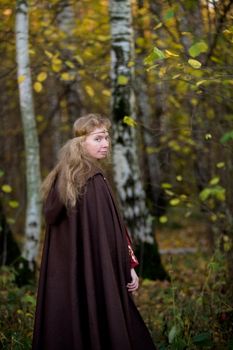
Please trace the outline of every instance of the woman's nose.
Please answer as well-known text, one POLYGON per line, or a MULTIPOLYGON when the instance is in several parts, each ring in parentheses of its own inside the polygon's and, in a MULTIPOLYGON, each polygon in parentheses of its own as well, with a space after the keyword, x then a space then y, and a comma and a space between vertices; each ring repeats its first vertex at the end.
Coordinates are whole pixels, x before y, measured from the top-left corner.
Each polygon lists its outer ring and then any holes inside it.
POLYGON ((109 140, 105 139, 103 141, 103 145, 104 147, 108 147, 109 145, 109 140))

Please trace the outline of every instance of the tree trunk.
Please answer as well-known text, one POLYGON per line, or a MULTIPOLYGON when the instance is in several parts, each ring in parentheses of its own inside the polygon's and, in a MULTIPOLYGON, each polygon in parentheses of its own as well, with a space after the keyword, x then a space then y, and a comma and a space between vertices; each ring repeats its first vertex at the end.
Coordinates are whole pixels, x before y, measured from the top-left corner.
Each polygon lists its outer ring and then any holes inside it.
POLYGON ((31 77, 29 57, 28 46, 28 4, 26 0, 16 0, 16 50, 17 70, 20 106, 23 129, 25 147, 26 169, 27 206, 26 211, 25 238, 22 255, 28 263, 31 270, 34 269, 35 262, 38 251, 39 243, 39 238, 41 227, 41 203, 39 193, 40 185, 41 181, 40 168, 39 145, 35 118, 33 101, 31 77))
POLYGON ((157 272, 160 268, 161 263, 158 255, 154 254, 155 250, 152 220, 146 205, 146 198, 140 175, 140 170, 138 157, 136 129, 123 123, 123 119, 126 115, 136 120, 135 103, 135 98, 133 89, 134 81, 134 71, 130 63, 134 60, 133 30, 132 27, 131 6, 129 0, 120 1, 114 0, 110 0, 110 15, 112 44, 111 51, 112 85, 112 106, 113 128, 113 157, 114 175, 120 201, 123 208, 124 217, 136 243, 141 247, 141 271, 144 276, 143 269, 146 273, 146 277, 153 278, 165 278, 165 271, 159 277, 157 272), (150 255, 150 262, 145 260, 150 255), (149 263, 153 268, 147 269, 149 263), (146 254, 147 248, 151 254, 146 254))
POLYGON ((0 204, 0 255, 0 266, 5 265, 13 264, 19 257, 20 255, 20 251, 18 245, 15 240, 13 236, 13 234, 8 223, 7 222, 5 214, 2 205, 1 201, 0 204))
MULTIPOLYGON (((71 45, 77 45, 74 38, 72 34, 76 26, 75 22, 75 18, 74 5, 71 0, 62 0, 59 4, 59 13, 57 17, 58 25, 60 29, 65 35, 64 39, 60 43, 61 47, 61 51, 63 60, 72 61, 72 54, 73 52, 66 48, 71 45)), ((71 125, 73 124, 73 122, 85 112, 83 108, 82 99, 82 93, 80 89, 80 85, 79 78, 77 75, 77 67, 67 67, 67 71, 71 79, 63 82, 65 90, 65 94, 67 101, 68 118, 67 123, 71 125)))

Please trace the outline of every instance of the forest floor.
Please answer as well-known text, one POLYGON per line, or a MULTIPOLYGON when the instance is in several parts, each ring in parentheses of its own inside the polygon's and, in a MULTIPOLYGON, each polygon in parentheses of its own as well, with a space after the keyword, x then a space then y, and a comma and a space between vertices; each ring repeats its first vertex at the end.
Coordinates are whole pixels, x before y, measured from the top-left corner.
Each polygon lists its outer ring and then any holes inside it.
POLYGON ((183 228, 171 229, 162 229, 157 232, 156 236, 160 251, 163 265, 171 278, 171 282, 165 281, 153 281, 145 279, 141 281, 140 289, 135 295, 135 300, 159 350, 171 349, 178 350, 204 349, 233 350, 233 308, 225 289, 225 270, 222 263, 221 256, 213 255, 210 249, 205 226, 198 223, 192 223, 192 225, 183 228))
MULTIPOLYGON (((146 279, 140 281, 140 288, 135 294, 135 301, 150 331, 158 350, 192 350, 196 349, 227 350, 233 350, 233 304, 226 286, 226 261, 220 253, 212 254, 208 244, 208 239, 205 226, 196 220, 183 227, 179 226, 160 229, 156 232, 156 236, 161 254, 162 262, 172 281, 154 281, 146 279)), ((0 349, 27 350, 31 349, 31 342, 36 298, 35 300, 35 284, 19 288, 15 283, 15 271, 4 266, 0 271, 0 349)))

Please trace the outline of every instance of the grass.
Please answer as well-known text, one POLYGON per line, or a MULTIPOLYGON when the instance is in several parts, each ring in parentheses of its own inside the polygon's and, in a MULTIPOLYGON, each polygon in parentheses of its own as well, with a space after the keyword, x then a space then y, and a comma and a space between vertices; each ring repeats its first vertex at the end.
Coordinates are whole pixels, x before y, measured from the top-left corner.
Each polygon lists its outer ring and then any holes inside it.
POLYGON ((162 255, 162 261, 171 278, 171 282, 154 281, 146 280, 141 281, 141 287, 135 295, 135 300, 141 313, 151 332, 156 345, 161 350, 169 349, 180 350, 204 349, 229 350, 233 349, 233 304, 230 298, 230 292, 227 288, 226 283, 226 270, 225 261, 223 255, 219 252, 211 255, 208 245, 208 241, 205 236, 203 227, 193 226, 192 228, 166 231, 162 230, 157 234, 160 249, 182 248, 195 247, 197 252, 189 254, 166 254, 162 255))

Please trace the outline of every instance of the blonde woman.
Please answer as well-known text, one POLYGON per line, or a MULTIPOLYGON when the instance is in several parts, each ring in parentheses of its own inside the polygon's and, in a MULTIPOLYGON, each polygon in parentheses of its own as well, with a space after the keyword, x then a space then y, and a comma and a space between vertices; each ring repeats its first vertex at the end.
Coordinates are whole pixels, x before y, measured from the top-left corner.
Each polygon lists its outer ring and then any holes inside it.
POLYGON ((41 267, 32 350, 150 350, 155 349, 149 333, 132 299, 132 292, 138 288, 138 278, 134 269, 138 264, 129 241, 128 236, 102 168, 102 164, 110 155, 109 120, 93 113, 76 120, 74 124, 74 138, 68 141, 60 151, 58 163, 45 180, 42 186, 42 193, 44 201, 44 212, 46 224, 46 234, 41 267))

